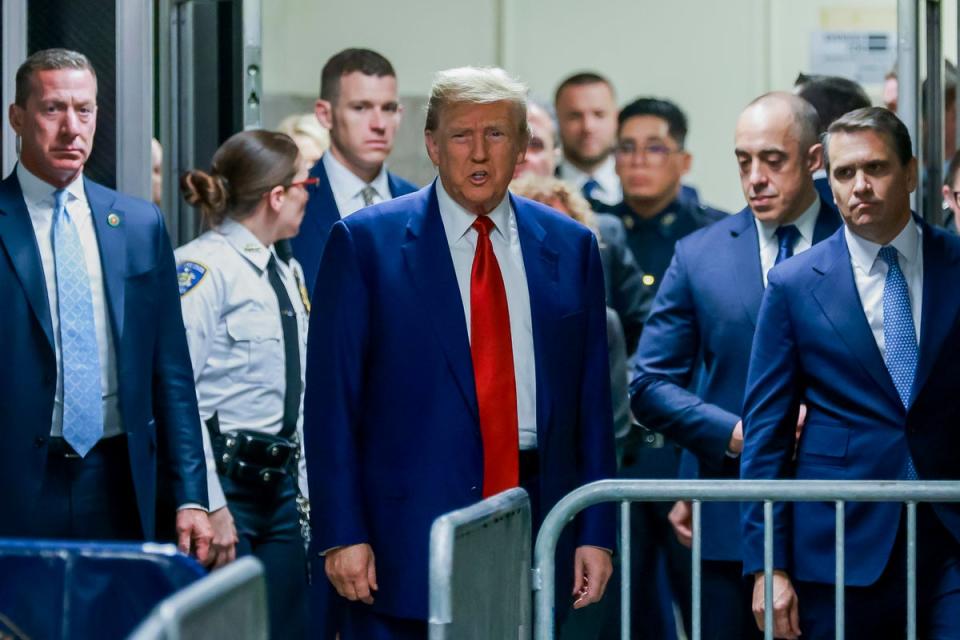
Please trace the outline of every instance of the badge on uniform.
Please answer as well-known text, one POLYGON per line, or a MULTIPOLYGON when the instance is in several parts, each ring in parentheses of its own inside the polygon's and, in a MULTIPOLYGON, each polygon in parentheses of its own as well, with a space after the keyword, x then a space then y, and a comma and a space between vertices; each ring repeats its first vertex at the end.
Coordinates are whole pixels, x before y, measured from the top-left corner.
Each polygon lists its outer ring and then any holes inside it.
POLYGON ((207 272, 208 268, 200 263, 188 261, 177 264, 177 273, 179 289, 179 295, 182 297, 200 283, 207 272))
POLYGON ((651 274, 644 274, 642 277, 642 283, 646 286, 652 286, 655 282, 655 277, 651 274))

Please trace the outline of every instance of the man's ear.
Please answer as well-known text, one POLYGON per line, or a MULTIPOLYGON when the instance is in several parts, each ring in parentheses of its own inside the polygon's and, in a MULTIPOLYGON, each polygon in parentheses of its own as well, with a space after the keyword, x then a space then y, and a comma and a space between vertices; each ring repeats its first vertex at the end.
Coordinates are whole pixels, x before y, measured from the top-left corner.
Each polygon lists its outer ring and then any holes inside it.
POLYGON ((332 129, 332 103, 323 99, 317 99, 315 103, 315 114, 320 124, 328 130, 332 129))
POLYGON ((14 103, 9 106, 8 115, 11 126, 18 136, 22 135, 23 122, 24 116, 24 110, 14 103))
POLYGON ((438 142, 435 138, 436 132, 429 130, 424 130, 424 136, 426 149, 429 157, 434 166, 439 166, 440 151, 438 142))
POLYGON ((812 174, 824 167, 823 151, 824 151, 822 143, 817 143, 810 147, 807 153, 807 166, 808 172, 812 174))

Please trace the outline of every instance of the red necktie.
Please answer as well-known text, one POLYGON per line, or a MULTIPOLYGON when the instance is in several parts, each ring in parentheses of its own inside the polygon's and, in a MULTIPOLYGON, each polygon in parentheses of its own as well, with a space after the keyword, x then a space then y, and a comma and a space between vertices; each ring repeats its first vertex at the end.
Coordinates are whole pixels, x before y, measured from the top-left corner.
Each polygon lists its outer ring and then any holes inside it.
POLYGON ((472 226, 477 232, 477 244, 471 275, 471 351, 479 410, 484 456, 483 498, 519 485, 519 454, 517 400, 508 306, 503 278, 494 253, 489 235, 495 224, 485 216, 479 216, 472 226))

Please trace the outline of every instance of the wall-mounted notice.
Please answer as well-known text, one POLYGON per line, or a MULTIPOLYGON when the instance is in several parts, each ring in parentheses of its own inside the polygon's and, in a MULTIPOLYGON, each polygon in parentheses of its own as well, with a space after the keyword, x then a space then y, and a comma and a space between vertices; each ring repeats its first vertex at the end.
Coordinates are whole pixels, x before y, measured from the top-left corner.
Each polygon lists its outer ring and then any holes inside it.
POLYGON ((894 66, 897 54, 897 37, 895 32, 867 31, 848 31, 822 30, 812 32, 810 55, 810 72, 815 74, 832 75, 849 78, 863 84, 878 84, 883 82, 885 76, 894 66))

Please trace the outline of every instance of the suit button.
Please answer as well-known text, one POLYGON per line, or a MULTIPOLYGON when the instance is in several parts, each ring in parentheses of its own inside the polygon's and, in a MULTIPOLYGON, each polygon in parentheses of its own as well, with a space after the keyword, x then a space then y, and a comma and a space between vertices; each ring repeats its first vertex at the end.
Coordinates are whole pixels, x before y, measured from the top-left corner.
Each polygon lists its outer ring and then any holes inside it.
POLYGON ((46 437, 42 436, 38 436, 34 441, 34 446, 38 448, 41 448, 46 445, 47 439, 46 437))

